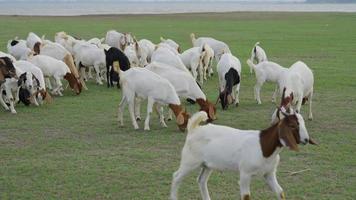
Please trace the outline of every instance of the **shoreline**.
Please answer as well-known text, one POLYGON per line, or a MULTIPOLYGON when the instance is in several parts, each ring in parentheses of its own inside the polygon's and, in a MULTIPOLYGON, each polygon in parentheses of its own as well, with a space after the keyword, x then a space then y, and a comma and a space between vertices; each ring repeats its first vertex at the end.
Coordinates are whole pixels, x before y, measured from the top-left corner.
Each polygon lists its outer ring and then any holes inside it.
POLYGON ((26 15, 27 14, 21 15, 14 15, 0 14, 0 17, 109 17, 130 16, 150 16, 169 15, 173 15, 182 16, 186 14, 192 15, 223 14, 245 13, 257 13, 278 14, 276 13, 285 14, 314 14, 312 13, 319 14, 323 14, 321 13, 330 14, 356 14, 356 11, 349 12, 335 11, 232 11, 218 12, 214 11, 210 12, 202 12, 196 11, 198 12, 181 12, 159 13, 155 12, 149 13, 151 12, 145 13, 119 13, 97 14, 89 14, 67 15, 30 15, 32 14, 26 15))

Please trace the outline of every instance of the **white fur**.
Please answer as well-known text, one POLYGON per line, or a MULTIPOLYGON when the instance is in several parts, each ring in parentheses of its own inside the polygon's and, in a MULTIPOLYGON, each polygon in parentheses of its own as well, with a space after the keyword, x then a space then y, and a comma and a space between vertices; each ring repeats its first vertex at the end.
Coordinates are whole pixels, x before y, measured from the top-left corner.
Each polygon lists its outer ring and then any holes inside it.
POLYGON ((7 48, 8 52, 18 60, 26 60, 31 53, 32 55, 32 53, 31 49, 27 47, 26 42, 25 40, 16 40, 20 42, 13 46, 11 46, 11 41, 13 40, 9 40, 7 44, 7 48))
POLYGON ((309 119, 311 120, 313 119, 312 110, 313 84, 314 86, 314 77, 313 73, 309 67, 302 61, 298 61, 282 74, 282 78, 279 82, 279 90, 281 94, 286 87, 285 96, 289 96, 293 92, 293 101, 291 102, 292 106, 295 106, 295 111, 300 112, 301 107, 303 98, 307 97, 309 105, 309 119))
POLYGON ((16 58, 13 56, 9 54, 5 53, 1 51, 0 52, 0 57, 6 57, 10 58, 12 62, 16 62, 16 58))
POLYGON ((64 32, 59 32, 55 34, 55 42, 60 44, 72 54, 73 54, 73 44, 76 40, 75 38, 71 36, 64 32))
POLYGON ((42 39, 34 33, 32 32, 31 31, 28 35, 27 39, 26 40, 27 47, 31 49, 32 51, 34 47, 34 46, 37 42, 42 43, 42 39))
MULTIPOLYGON (((96 72, 96 82, 101 85, 103 84, 101 76, 101 71, 106 69, 106 56, 104 50, 92 44, 90 44, 86 42, 78 41, 74 41, 73 44, 73 51, 75 59, 75 62, 77 66, 77 69, 79 69, 79 63, 82 63, 83 66, 89 67, 93 66, 96 72)), ((85 73, 84 68, 81 69, 81 76, 84 77, 85 73)))
POLYGON ((185 51, 181 54, 179 56, 183 62, 184 65, 189 69, 190 69, 193 76, 195 80, 196 80, 199 74, 199 80, 200 84, 203 84, 204 75, 203 70, 203 59, 205 55, 205 50, 202 45, 202 47, 194 47, 189 49, 185 51))
POLYGON ((202 45, 204 46, 205 52, 205 56, 203 58, 203 62, 204 76, 204 80, 207 80, 207 73, 209 77, 213 74, 213 67, 212 67, 214 55, 214 50, 207 44, 202 45))
MULTIPOLYGON (((147 113, 144 130, 148 130, 150 129, 149 125, 150 115, 152 112, 153 104, 156 103, 165 105, 166 104, 171 104, 180 105, 180 101, 176 92, 173 86, 167 79, 163 78, 155 73, 148 70, 144 68, 131 68, 128 70, 120 73, 120 83, 122 88, 123 96, 119 106, 118 113, 118 120, 121 126, 123 126, 123 110, 126 104, 129 104, 129 110, 132 122, 135 129, 139 129, 135 116, 136 110, 135 103, 136 97, 143 99, 148 99, 147 109, 147 113)), ((162 126, 166 126, 166 125, 161 117, 160 122, 162 126)))
POLYGON ((29 58, 28 61, 35 65, 39 67, 43 73, 44 76, 50 78, 48 77, 53 77, 55 81, 55 86, 53 90, 52 91, 53 94, 59 94, 61 97, 62 95, 61 91, 63 90, 61 79, 68 73, 70 73, 70 71, 66 64, 62 61, 53 58, 45 55, 38 55, 29 58))
MULTIPOLYGON (((268 61, 267 56, 264 50, 259 46, 260 42, 257 42, 254 46, 251 51, 251 56, 250 60, 253 62, 254 61, 258 62, 256 63, 258 64, 265 61, 268 61)), ((250 66, 250 73, 252 74, 253 69, 250 66)))
POLYGON ((180 53, 180 48, 179 44, 177 44, 174 40, 170 39, 165 39, 162 37, 160 38, 161 42, 162 43, 166 44, 173 48, 177 53, 180 53))
POLYGON ((276 95, 278 91, 278 82, 281 80, 283 72, 284 72, 288 69, 283 67, 276 63, 268 61, 263 61, 256 65, 250 60, 247 60, 247 64, 248 64, 251 70, 252 68, 255 72, 256 79, 256 83, 254 87, 254 95, 256 100, 258 104, 261 104, 260 93, 261 88, 263 84, 267 81, 267 82, 271 82, 276 84, 276 88, 273 94, 272 98, 272 102, 275 102, 276 95))
MULTIPOLYGON (((250 182, 253 175, 259 174, 263 174, 267 183, 276 194, 278 199, 282 199, 281 195, 283 191, 276 178, 276 173, 280 158, 279 153, 282 148, 277 148, 272 155, 267 158, 263 156, 260 140, 260 131, 256 130, 241 130, 224 126, 211 124, 203 125, 198 125, 202 122, 208 119, 207 114, 201 111, 192 116, 189 120, 187 128, 188 132, 184 146, 182 150, 180 166, 173 176, 170 199, 175 200, 177 199, 178 188, 184 177, 196 169, 201 168, 201 172, 198 180, 201 193, 203 200, 210 200, 207 184, 209 176, 213 170, 226 171, 239 171, 240 175, 240 189, 241 199, 246 195, 250 195, 250 182)), ((301 115, 296 114, 299 124, 299 133, 301 141, 309 140, 309 136, 301 115)))
POLYGON ((146 56, 146 58, 145 58, 149 64, 151 62, 151 58, 153 53, 155 49, 155 44, 154 44, 149 40, 145 39, 141 39, 138 43, 142 50, 144 56, 145 54, 146 56))
MULTIPOLYGON (((241 64, 238 58, 234 56, 230 53, 226 53, 222 55, 217 65, 217 69, 219 80, 220 92, 222 92, 225 88, 226 84, 225 75, 230 69, 230 68, 234 68, 238 73, 240 77, 240 81, 241 83, 241 64)), ((239 102, 239 97, 240 83, 235 86, 233 88, 232 97, 233 97, 235 101, 234 104, 240 103, 239 102)))
POLYGON ((186 67, 180 57, 172 52, 172 51, 165 47, 159 47, 153 52, 151 62, 155 62, 153 61, 164 63, 190 74, 189 70, 186 67))
POLYGON ((111 30, 107 32, 105 39, 105 43, 113 47, 119 48, 120 50, 124 51, 125 47, 133 43, 133 38, 131 34, 125 33, 120 33, 114 30, 111 30))
POLYGON ((215 39, 211 37, 203 37, 195 38, 195 36, 192 32, 191 36, 192 44, 197 47, 207 44, 214 50, 214 55, 217 62, 220 60, 221 56, 225 53, 231 53, 229 46, 225 43, 221 41, 215 39))

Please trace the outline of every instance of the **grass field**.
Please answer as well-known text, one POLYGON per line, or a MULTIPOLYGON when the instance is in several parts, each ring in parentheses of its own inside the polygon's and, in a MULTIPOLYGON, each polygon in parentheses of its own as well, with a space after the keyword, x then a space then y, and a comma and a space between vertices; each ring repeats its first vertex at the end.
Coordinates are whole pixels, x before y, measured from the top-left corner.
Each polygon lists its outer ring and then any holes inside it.
MULTIPOLYGON (((356 14, 300 13, 227 13, 220 14, 149 15, 125 16, 47 17, 0 17, 0 50, 6 51, 6 44, 8 40, 17 36, 24 39, 29 31, 45 35, 52 40, 55 32, 64 30, 73 35, 88 39, 92 37, 103 37, 108 29, 116 29, 122 32, 132 32, 138 38, 146 38, 158 43, 160 36, 175 39, 184 49, 191 48, 189 34, 194 31, 197 36, 207 35, 225 41, 242 63, 242 78, 239 108, 231 107, 225 112, 218 107, 218 119, 214 123, 227 125, 242 129, 265 129, 269 124, 272 111, 275 107, 270 101, 274 85, 265 83, 261 95, 263 105, 257 105, 253 97, 254 76, 250 75, 246 61, 255 42, 260 41, 270 59, 287 67, 298 60, 304 60, 315 73, 315 97, 313 103, 314 121, 305 121, 310 135, 319 142, 320 146, 303 146, 298 154, 285 149, 282 153, 278 173, 278 179, 286 194, 287 199, 327 200, 332 199, 356 199, 356 159, 354 155, 356 148, 356 82, 356 14), (311 169, 293 176, 289 172, 311 169)), ((0 199, 168 199, 172 174, 177 169, 186 134, 178 131, 174 122, 168 122, 169 128, 163 129, 159 126, 157 115, 153 115, 150 132, 143 132, 143 122, 139 123, 141 130, 134 131, 126 111, 124 128, 119 128, 116 120, 117 106, 121 97, 121 90, 95 85, 92 80, 88 85, 89 90, 77 96, 66 90, 65 96, 56 98, 53 104, 34 107, 16 106, 17 115, 13 115, 0 109, 0 199)), ((238 173, 226 172, 213 172, 209 182, 209 188, 212 199, 239 199, 238 173)), ((182 199, 201 199, 196 181, 197 171, 184 181, 179 194, 182 199)), ((274 195, 269 189, 261 177, 255 177, 251 184, 252 199, 275 199, 274 195)), ((216 75, 203 88, 210 100, 216 101, 218 82, 216 75)), ((194 113, 199 107, 185 103, 189 112, 194 113)), ((302 107, 302 113, 307 118, 307 107, 302 107)), ((145 116, 144 106, 141 113, 145 116)))

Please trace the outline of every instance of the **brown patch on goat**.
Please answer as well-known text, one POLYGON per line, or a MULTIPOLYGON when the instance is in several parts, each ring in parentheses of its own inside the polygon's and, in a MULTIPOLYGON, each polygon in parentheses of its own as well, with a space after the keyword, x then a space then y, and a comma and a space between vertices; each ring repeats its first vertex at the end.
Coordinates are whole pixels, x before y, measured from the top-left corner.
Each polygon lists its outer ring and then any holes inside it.
POLYGON ((33 55, 39 55, 40 53, 40 49, 41 43, 40 42, 36 42, 33 48, 33 51, 36 53, 33 55))
POLYGON ((78 71, 74 63, 74 62, 73 58, 71 54, 67 54, 64 58, 63 60, 66 65, 67 65, 71 72, 77 80, 78 83, 78 87, 80 91, 81 91, 84 86, 86 89, 86 85, 85 82, 80 79, 80 76, 78 71))
POLYGON ((281 103, 280 107, 290 108, 288 107, 290 106, 292 102, 294 97, 293 92, 286 97, 285 94, 286 88, 284 87, 281 99, 281 103))
POLYGON ((196 98, 196 102, 199 104, 200 108, 200 111, 204 111, 208 114, 209 120, 208 118, 208 122, 210 122, 214 120, 216 120, 216 107, 212 103, 207 100, 201 99, 203 98, 198 98, 197 100, 196 98))
POLYGON ((78 96, 81 92, 81 88, 82 90, 80 82, 78 82, 78 81, 74 76, 72 73, 68 73, 64 76, 64 80, 65 78, 68 82, 70 86, 78 96))
POLYGON ((263 156, 267 158, 273 154, 277 147, 282 147, 282 145, 280 141, 281 138, 291 150, 297 151, 299 150, 297 145, 298 145, 300 140, 299 131, 299 126, 297 118, 295 115, 289 115, 291 116, 287 116, 283 119, 277 123, 266 129, 261 131, 260 136, 260 142, 263 155, 263 156))
POLYGON ((182 132, 184 132, 187 126, 188 120, 190 118, 190 114, 184 111, 181 105, 179 105, 169 104, 169 107, 173 112, 175 114, 178 127, 182 132))

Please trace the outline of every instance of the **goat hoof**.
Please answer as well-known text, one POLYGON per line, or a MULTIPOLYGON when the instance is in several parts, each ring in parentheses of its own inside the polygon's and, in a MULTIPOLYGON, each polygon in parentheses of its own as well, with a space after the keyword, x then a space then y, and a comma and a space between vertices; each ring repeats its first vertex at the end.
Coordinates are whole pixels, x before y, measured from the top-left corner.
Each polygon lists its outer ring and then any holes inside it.
POLYGON ((167 121, 172 121, 172 118, 168 118, 167 121))
POLYGON ((141 121, 141 117, 136 117, 136 121, 141 121))
POLYGON ((144 130, 145 131, 150 131, 150 128, 149 127, 145 127, 144 130))
POLYGON ((239 105, 239 103, 236 103, 235 106, 238 107, 239 105))

